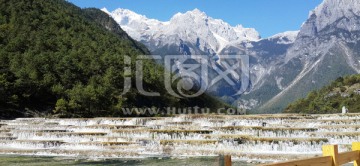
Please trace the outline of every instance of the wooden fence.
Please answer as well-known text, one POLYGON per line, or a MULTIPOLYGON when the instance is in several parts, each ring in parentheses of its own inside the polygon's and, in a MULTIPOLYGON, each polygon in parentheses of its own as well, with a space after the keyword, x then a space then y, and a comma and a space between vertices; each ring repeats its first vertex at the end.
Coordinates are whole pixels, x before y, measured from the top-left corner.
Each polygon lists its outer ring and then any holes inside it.
POLYGON ((310 158, 308 159, 290 161, 271 164, 260 165, 263 166, 339 166, 347 163, 354 162, 354 166, 360 166, 360 142, 356 142, 352 144, 352 151, 348 152, 338 153, 338 145, 325 145, 322 147, 323 157, 310 158))
MULTIPOLYGON (((348 152, 338 153, 338 145, 324 145, 322 148, 323 155, 322 157, 318 157, 306 159, 298 160, 269 164, 259 165, 262 166, 340 166, 347 163, 354 162, 354 166, 360 166, 360 142, 354 142, 356 143, 352 143, 352 151, 348 152)), ((219 159, 219 166, 230 166, 232 165, 231 161, 231 157, 230 155, 226 155, 224 156, 220 156, 219 159)))

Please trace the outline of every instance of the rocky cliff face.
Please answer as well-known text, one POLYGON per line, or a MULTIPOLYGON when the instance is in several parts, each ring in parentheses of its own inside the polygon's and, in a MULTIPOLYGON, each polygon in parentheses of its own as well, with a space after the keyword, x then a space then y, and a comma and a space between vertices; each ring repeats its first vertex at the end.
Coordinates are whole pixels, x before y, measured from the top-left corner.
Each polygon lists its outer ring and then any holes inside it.
POLYGON ((308 20, 302 26, 298 36, 293 45, 287 51, 283 64, 277 67, 272 77, 281 77, 288 81, 284 82, 284 89, 269 101, 262 106, 262 110, 277 110, 277 108, 282 108, 289 102, 299 97, 303 97, 311 90, 319 88, 327 84, 331 81, 341 76, 360 72, 360 51, 359 47, 360 31, 360 0, 326 0, 314 10, 310 12, 308 20))

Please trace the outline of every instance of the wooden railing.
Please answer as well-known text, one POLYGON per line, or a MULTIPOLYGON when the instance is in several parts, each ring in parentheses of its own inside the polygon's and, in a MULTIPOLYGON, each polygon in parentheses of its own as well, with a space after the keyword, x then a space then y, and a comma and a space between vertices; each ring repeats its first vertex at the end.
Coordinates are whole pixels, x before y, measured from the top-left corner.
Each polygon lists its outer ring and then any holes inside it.
POLYGON ((353 151, 341 153, 338 153, 338 145, 324 145, 322 148, 323 153, 323 157, 319 157, 301 160, 297 160, 285 162, 270 164, 266 164, 261 166, 339 166, 347 163, 354 162, 354 166, 360 166, 360 142, 357 142, 352 144, 352 149, 353 151))
MULTIPOLYGON (((325 145, 322 147, 323 157, 318 157, 306 159, 298 160, 268 164, 260 165, 263 166, 340 166, 347 163, 354 162, 354 166, 360 166, 360 142, 354 142, 356 143, 352 143, 352 151, 348 152, 338 153, 338 145, 325 145)), ((224 156, 220 156, 219 159, 219 166, 230 166, 232 165, 231 161, 231 157, 230 155, 226 155, 224 156)))

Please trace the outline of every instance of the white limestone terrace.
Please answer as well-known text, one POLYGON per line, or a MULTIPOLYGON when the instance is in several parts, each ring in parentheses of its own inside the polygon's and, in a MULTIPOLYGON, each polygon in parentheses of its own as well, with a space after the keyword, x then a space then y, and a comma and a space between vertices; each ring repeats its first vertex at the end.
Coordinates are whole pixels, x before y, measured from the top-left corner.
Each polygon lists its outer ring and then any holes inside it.
POLYGON ((64 156, 78 158, 96 159, 103 158, 135 158, 158 157, 216 156, 220 154, 231 154, 235 160, 256 161, 273 161, 311 157, 321 154, 321 146, 325 144, 340 144, 340 151, 349 151, 351 143, 360 140, 360 114, 335 115, 283 115, 262 115, 236 116, 214 115, 181 115, 172 117, 146 118, 105 118, 83 119, 58 119, 30 118, 0 121, 0 154, 32 155, 43 156, 64 156))

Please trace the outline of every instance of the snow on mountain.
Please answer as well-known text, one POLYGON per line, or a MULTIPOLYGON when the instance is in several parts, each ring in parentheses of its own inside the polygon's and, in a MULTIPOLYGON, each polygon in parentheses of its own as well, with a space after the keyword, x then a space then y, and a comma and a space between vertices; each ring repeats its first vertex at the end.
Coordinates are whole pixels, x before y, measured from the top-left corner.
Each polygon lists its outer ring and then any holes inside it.
POLYGON ((232 26, 222 20, 209 17, 203 12, 197 9, 183 13, 177 13, 167 22, 151 19, 126 9, 118 9, 112 12, 104 11, 110 14, 130 36, 144 43, 151 51, 173 53, 180 49, 188 54, 200 53, 219 54, 249 54, 252 58, 251 70, 252 90, 248 93, 244 94, 241 99, 232 98, 228 95, 231 87, 221 85, 217 88, 226 99, 240 100, 244 103, 252 103, 251 108, 260 110, 277 112, 287 104, 301 96, 305 96, 308 92, 328 83, 338 77, 349 74, 359 73, 360 69, 359 39, 360 33, 360 0, 324 0, 318 7, 309 13, 309 18, 301 27, 300 31, 291 31, 280 33, 265 39, 261 39, 258 32, 254 29, 241 26, 232 26))
POLYGON ((245 28, 241 25, 236 25, 238 26, 234 27, 235 33, 236 31, 238 38, 239 36, 239 40, 245 41, 244 40, 254 41, 258 41, 260 38, 259 33, 253 28, 245 28))
MULTIPOLYGON (((108 12, 120 25, 130 36, 137 40, 151 43, 148 45, 154 45, 158 47, 169 45, 178 44, 180 40, 191 43, 196 46, 201 50, 205 52, 213 52, 218 53, 230 43, 246 41, 256 41, 260 39, 259 33, 254 28, 245 28, 240 25, 233 27, 222 20, 213 18, 208 16, 203 12, 197 9, 183 13, 177 13, 167 22, 162 22, 158 20, 146 18, 147 17, 126 9, 118 9, 112 12, 108 12)), ((104 8, 103 11, 107 12, 104 8)))
POLYGON ((108 10, 107 8, 101 8, 103 9, 99 9, 106 13, 110 15, 111 14, 108 10))
POLYGON ((341 29, 349 31, 356 31, 360 30, 359 23, 356 19, 352 19, 360 16, 360 0, 324 0, 319 6, 309 13, 309 19, 302 25, 299 37, 300 36, 311 37, 316 36, 318 32, 322 31, 324 29, 328 26, 340 20, 342 20, 336 26, 341 29), (345 17, 347 19, 341 19, 345 17))
MULTIPOLYGON (((299 56, 307 55, 311 58, 320 55, 325 52, 330 48, 329 45, 336 44, 339 38, 332 38, 332 40, 319 40, 325 37, 332 33, 336 33, 341 31, 345 31, 350 32, 360 31, 360 0, 324 0, 320 5, 310 12, 308 20, 302 25, 301 29, 297 38, 292 48, 289 49, 286 57, 286 61, 288 61, 299 56), (313 41, 318 40, 317 43, 313 41)), ((345 39, 348 37, 343 37, 341 38, 345 39)), ((343 35, 340 32, 339 35, 343 35)))
MULTIPOLYGON (((350 18, 354 16, 355 15, 359 16, 360 14, 360 1, 358 0, 324 0, 316 9, 311 12, 310 11, 310 16, 314 15, 318 18, 316 22, 316 26, 318 29, 318 31, 322 30, 322 29, 338 20, 339 18, 343 17, 350 18)), ((349 27, 348 31, 359 30, 360 28, 360 27, 353 24, 354 25, 349 27)))
POLYGON ((144 15, 140 15, 132 11, 125 9, 117 9, 113 12, 109 12, 106 8, 103 8, 102 10, 112 16, 116 22, 118 22, 121 27, 133 38, 140 41, 145 40, 149 38, 149 35, 153 34, 157 31, 157 27, 162 27, 165 23, 159 21, 154 19, 149 19, 145 16, 144 15))
POLYGON ((268 38, 268 40, 278 40, 277 43, 280 44, 289 44, 294 43, 299 33, 299 31, 289 31, 281 33, 275 35, 268 38))

